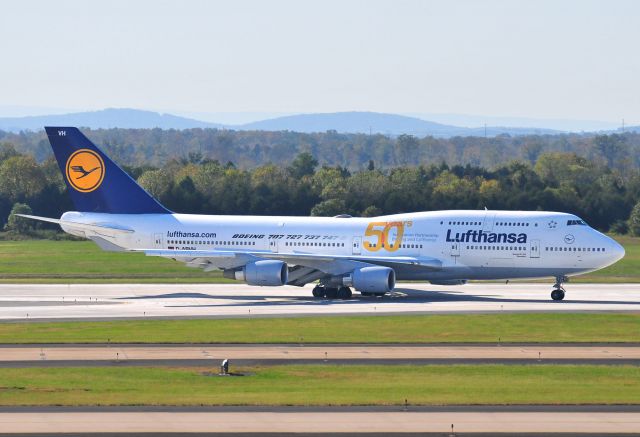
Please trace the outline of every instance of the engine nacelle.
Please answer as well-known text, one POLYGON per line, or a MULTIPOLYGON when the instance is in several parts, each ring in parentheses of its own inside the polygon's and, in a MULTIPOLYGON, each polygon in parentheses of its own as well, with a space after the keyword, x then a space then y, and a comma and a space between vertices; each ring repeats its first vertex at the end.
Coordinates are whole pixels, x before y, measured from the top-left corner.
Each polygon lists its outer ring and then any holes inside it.
POLYGON ((281 286, 287 284, 288 274, 288 267, 286 263, 278 260, 262 260, 246 264, 241 270, 223 272, 225 277, 243 281, 250 285, 265 286, 281 286))
POLYGON ((386 293, 391 291, 395 288, 396 277, 395 272, 392 268, 380 266, 371 266, 354 270, 352 274, 344 280, 344 285, 348 286, 352 286, 357 290, 362 292, 381 293, 386 293))
POLYGON ((455 280, 451 279, 453 280, 430 280, 429 282, 434 285, 445 285, 443 286, 452 285, 463 285, 467 283, 467 280, 455 280))

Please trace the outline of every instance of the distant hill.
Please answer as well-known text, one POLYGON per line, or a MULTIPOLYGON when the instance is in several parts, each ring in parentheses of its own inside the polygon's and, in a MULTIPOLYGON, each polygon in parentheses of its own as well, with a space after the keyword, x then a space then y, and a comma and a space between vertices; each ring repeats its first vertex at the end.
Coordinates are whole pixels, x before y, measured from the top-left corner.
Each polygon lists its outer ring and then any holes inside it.
MULTIPOLYGON (((485 132, 484 128, 469 128, 454 126, 431 122, 414 117, 391 114, 368 112, 339 112, 333 113, 304 114, 280 117, 231 127, 235 129, 248 130, 281 131, 285 130, 304 133, 323 132, 334 130, 341 133, 377 133, 391 135, 409 134, 421 137, 427 136, 442 137, 465 136, 482 136, 485 132)), ((549 129, 502 127, 487 127, 486 132, 489 137, 503 134, 516 135, 561 133, 558 131, 549 129)))
POLYGON ((412 117, 399 115, 369 112, 339 112, 333 113, 301 114, 281 117, 244 124, 235 128, 246 130, 255 130, 276 131, 287 130, 305 133, 322 132, 333 130, 343 133, 378 133, 394 135, 411 134, 420 136, 431 135, 450 135, 454 132, 465 128, 460 128, 427 121, 412 117))
POLYGON ((97 111, 50 115, 0 118, 0 130, 15 132, 23 130, 40 130, 47 125, 88 127, 92 129, 106 128, 150 128, 173 129, 204 128, 218 128, 222 125, 177 116, 169 114, 161 114, 156 112, 132 109, 111 108, 97 111))
MULTIPOLYGON (((122 128, 139 129, 159 128, 165 129, 217 128, 245 131, 287 131, 305 133, 320 133, 333 130, 342 133, 373 133, 393 136, 409 134, 421 137, 430 136, 444 138, 459 136, 485 136, 485 129, 461 127, 437 123, 410 116, 370 112, 342 112, 292 115, 269 119, 238 125, 227 125, 149 111, 121 108, 111 108, 97 111, 33 116, 0 118, 0 130, 11 132, 27 130, 38 131, 47 125, 74 126, 96 129, 122 128)), ((486 130, 486 136, 509 135, 550 134, 562 133, 558 130, 533 128, 499 127, 488 126, 486 130)))

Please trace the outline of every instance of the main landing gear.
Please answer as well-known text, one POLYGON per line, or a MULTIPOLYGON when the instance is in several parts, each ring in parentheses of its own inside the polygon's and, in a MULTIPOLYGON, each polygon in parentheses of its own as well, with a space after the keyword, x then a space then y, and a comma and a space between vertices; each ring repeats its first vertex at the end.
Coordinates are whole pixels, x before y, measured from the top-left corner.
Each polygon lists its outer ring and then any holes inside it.
POLYGON ((312 293, 315 298, 321 298, 325 297, 329 299, 338 299, 347 300, 352 298, 352 292, 350 288, 345 286, 337 287, 328 287, 320 285, 316 285, 313 290, 312 293))
POLYGON ((556 278, 556 282, 553 287, 554 287, 553 291, 551 293, 551 298, 555 301, 560 301, 564 299, 565 295, 565 291, 563 287, 562 288, 562 283, 567 282, 568 278, 565 276, 561 276, 556 278))

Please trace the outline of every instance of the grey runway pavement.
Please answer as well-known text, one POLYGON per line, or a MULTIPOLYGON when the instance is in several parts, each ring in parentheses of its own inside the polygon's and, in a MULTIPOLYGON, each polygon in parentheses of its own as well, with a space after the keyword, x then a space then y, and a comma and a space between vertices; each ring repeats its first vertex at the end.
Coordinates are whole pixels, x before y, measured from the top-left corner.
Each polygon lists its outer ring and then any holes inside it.
POLYGON ((473 363, 542 364, 567 363, 596 364, 623 364, 640 365, 640 345, 535 345, 410 345, 185 345, 112 345, 65 345, 17 346, 0 346, 0 367, 48 367, 116 365, 123 366, 166 365, 217 366, 222 359, 230 359, 234 365, 301 363, 317 363, 326 362, 346 364, 402 364, 406 363, 425 364, 473 363))
POLYGON ((166 317, 177 318, 206 317, 267 317, 280 316, 423 313, 519 312, 594 311, 598 312, 613 311, 640 312, 640 284, 567 284, 567 297, 561 302, 551 301, 549 295, 551 288, 550 284, 535 284, 513 283, 509 284, 479 283, 448 287, 414 283, 403 283, 391 294, 383 298, 362 297, 357 292, 350 301, 312 299, 310 287, 256 287, 239 284, 90 284, 53 285, 47 284, 0 284, 0 320, 79 320, 136 319, 166 317))
POLYGON ((461 435, 472 434, 510 433, 521 435, 525 433, 575 435, 583 434, 594 435, 636 433, 640 430, 640 412, 632 410, 628 411, 594 410, 534 410, 493 411, 489 409, 482 411, 455 409, 395 411, 388 410, 360 411, 347 408, 328 411, 274 409, 270 411, 213 410, 209 411, 134 411, 136 409, 103 411, 50 411, 37 409, 16 411, 0 411, 0 434, 33 434, 54 435, 80 433, 84 435, 109 433, 127 435, 139 433, 168 434, 211 433, 249 435, 263 432, 279 434, 305 433, 319 435, 338 433, 360 434, 395 435, 410 433, 422 435, 448 435, 453 424, 453 431, 461 435))

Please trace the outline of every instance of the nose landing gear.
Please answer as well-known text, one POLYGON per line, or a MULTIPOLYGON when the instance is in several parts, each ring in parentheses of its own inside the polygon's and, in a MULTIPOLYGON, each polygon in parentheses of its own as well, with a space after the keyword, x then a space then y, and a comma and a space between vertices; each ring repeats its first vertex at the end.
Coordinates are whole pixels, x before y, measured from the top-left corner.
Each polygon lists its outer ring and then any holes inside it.
POLYGON ((556 301, 559 301, 564 299, 565 295, 565 291, 564 289, 560 287, 561 288, 555 288, 551 293, 551 298, 556 301))
POLYGON ((562 283, 567 282, 569 278, 565 276, 561 276, 556 278, 556 282, 553 287, 554 287, 553 291, 551 293, 551 298, 555 301, 560 301, 564 299, 565 295, 565 291, 563 287, 562 288, 562 283))

